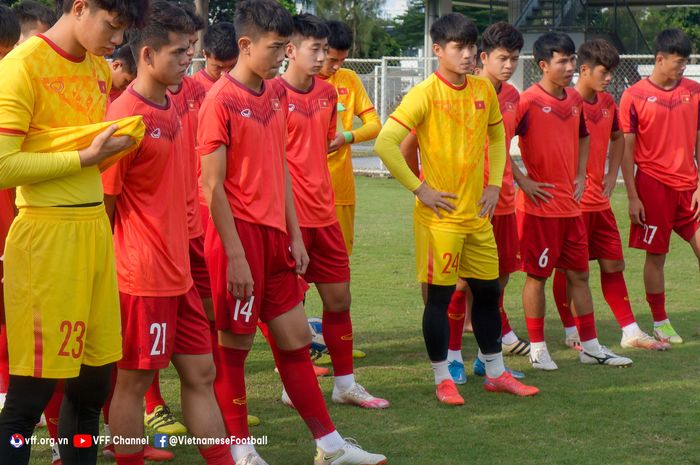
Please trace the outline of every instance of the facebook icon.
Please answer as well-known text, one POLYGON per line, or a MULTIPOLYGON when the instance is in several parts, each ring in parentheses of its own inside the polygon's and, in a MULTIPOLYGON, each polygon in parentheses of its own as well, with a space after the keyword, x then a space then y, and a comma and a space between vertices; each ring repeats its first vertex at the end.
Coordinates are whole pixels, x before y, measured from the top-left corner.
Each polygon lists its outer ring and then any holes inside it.
POLYGON ((157 448, 167 448, 169 443, 168 440, 168 435, 166 434, 157 434, 155 435, 154 436, 154 446, 157 448))

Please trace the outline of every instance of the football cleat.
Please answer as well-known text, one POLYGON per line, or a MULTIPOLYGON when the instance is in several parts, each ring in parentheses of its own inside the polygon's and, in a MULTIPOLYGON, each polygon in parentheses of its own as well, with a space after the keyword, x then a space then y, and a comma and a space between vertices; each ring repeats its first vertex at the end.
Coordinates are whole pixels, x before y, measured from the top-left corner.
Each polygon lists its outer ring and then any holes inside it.
POLYGON ((622 348, 637 348, 656 351, 664 351, 671 348, 671 343, 662 340, 658 340, 641 331, 633 336, 626 336, 623 334, 620 344, 622 348))
POLYGON ((464 363, 454 360, 448 362, 448 370, 455 384, 465 384, 467 381, 467 377, 464 363))
POLYGON ((334 387, 332 394, 332 402, 339 404, 348 404, 360 406, 360 407, 370 409, 384 409, 389 407, 389 401, 384 399, 375 397, 368 393, 366 389, 358 383, 354 383, 347 391, 341 391, 334 387))
POLYGON ((683 343, 683 339, 681 337, 672 326, 670 322, 654 328, 654 337, 658 340, 665 342, 669 342, 673 344, 679 344, 683 343))
POLYGON ((579 358, 582 364, 596 364, 621 367, 624 367, 632 365, 633 361, 626 357, 620 356, 612 352, 607 347, 600 345, 600 351, 596 353, 589 353, 585 351, 580 351, 579 358))
POLYGON ((551 358, 546 346, 538 349, 531 350, 529 357, 533 368, 534 368, 546 371, 551 371, 559 369, 556 364, 551 358))
POLYGON ((331 453, 326 452, 317 447, 317 452, 314 461, 314 465, 383 465, 387 463, 387 459, 384 455, 371 453, 362 449, 354 439, 350 438, 346 438, 345 443, 341 449, 331 453))
MULTIPOLYGON (((474 375, 481 376, 486 376, 486 371, 484 361, 483 363, 478 357, 474 362, 473 367, 473 371, 474 375)), ((518 379, 523 379, 527 376, 523 372, 511 369, 506 367, 506 372, 510 374, 513 378, 518 379)))
POLYGON ((449 379, 450 380, 444 380, 437 386, 436 391, 436 395, 439 401, 444 404, 449 405, 464 405, 464 399, 459 393, 453 380, 449 379))
POLYGON ((513 394, 517 396, 533 396, 539 393, 539 389, 533 386, 529 386, 522 383, 517 380, 507 372, 505 372, 497 378, 491 378, 487 376, 484 382, 484 389, 491 392, 504 392, 513 394))

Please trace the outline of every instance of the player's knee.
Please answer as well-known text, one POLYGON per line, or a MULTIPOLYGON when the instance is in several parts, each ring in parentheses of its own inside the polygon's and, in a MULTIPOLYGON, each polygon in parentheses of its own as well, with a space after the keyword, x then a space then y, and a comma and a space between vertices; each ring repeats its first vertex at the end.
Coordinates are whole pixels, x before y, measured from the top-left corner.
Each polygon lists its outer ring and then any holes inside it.
POLYGON ((213 387, 214 382, 216 375, 216 369, 212 359, 208 356, 197 356, 197 358, 188 360, 187 368, 183 370, 179 370, 180 380, 182 387, 188 389, 192 390, 209 389, 213 387))
POLYGON ((589 278, 589 271, 582 271, 566 270, 567 285, 577 287, 584 286, 588 286, 589 278))
POLYGON ((475 297, 475 299, 498 299, 500 292, 500 285, 498 279, 488 280, 469 278, 467 281, 472 293, 475 297))
POLYGON ((256 334, 235 334, 228 331, 219 331, 219 344, 227 348, 249 351, 252 347, 255 335, 256 334))
POLYGON ((427 293, 427 303, 428 307, 443 307, 446 309, 449 304, 451 300, 452 295, 455 289, 455 286, 444 286, 438 285, 428 284, 427 293))

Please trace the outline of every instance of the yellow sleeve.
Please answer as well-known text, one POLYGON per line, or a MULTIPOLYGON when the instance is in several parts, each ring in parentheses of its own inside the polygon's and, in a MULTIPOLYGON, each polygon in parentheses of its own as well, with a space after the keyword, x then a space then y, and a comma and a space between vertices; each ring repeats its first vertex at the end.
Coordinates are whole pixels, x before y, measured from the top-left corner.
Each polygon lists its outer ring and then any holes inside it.
POLYGON ((352 87, 355 95, 353 113, 362 120, 363 124, 361 127, 351 131, 353 144, 374 139, 379 133, 381 129, 381 124, 379 116, 360 79, 354 72, 353 74, 352 87))
POLYGON ((411 170, 401 152, 399 147, 404 138, 408 135, 410 131, 400 123, 393 119, 389 119, 382 129, 377 138, 374 149, 394 177, 405 187, 413 192, 420 186, 421 182, 411 170))
POLYGON ((502 121, 488 127, 488 154, 489 174, 488 185, 501 187, 503 174, 505 169, 506 159, 505 128, 502 121))

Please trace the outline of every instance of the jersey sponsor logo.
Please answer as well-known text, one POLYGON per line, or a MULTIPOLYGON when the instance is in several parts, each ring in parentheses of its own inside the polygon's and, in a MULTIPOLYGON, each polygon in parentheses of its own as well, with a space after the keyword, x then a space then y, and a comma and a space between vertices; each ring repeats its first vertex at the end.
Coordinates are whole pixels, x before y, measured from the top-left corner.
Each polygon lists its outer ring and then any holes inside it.
POLYGON ((60 94, 63 93, 64 87, 64 83, 61 81, 57 80, 50 83, 50 88, 55 92, 60 94))
POLYGON ((541 108, 542 112, 546 113, 550 113, 552 110, 553 109, 549 106, 545 106, 541 108))
POLYGON ((657 101, 657 97, 655 96, 649 96, 647 99, 647 101, 653 103, 657 101))
POLYGON ((107 89, 106 82, 101 80, 98 80, 98 84, 100 91, 102 94, 106 94, 107 93, 107 89))
POLYGON ((296 107, 295 104, 291 103, 289 104, 288 105, 288 110, 289 112, 293 112, 294 111, 296 107))
POLYGON ((339 87, 338 90, 338 94, 341 95, 348 95, 349 93, 349 92, 348 88, 343 87, 339 87))
POLYGON ((279 111, 281 108, 280 100, 276 98, 272 98, 271 101, 272 109, 275 111, 279 111))
POLYGON ((161 129, 159 128, 155 128, 152 132, 151 130, 150 136, 155 139, 159 139, 161 136, 161 129))
POLYGON ((247 108, 245 109, 243 109, 240 113, 243 117, 248 118, 250 118, 252 114, 252 113, 251 109, 247 108))
POLYGON ((485 102, 482 100, 479 100, 475 101, 475 109, 480 110, 484 110, 485 108, 485 102))

